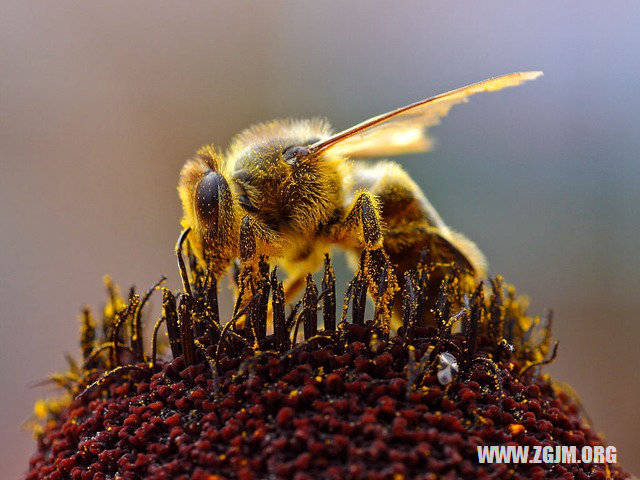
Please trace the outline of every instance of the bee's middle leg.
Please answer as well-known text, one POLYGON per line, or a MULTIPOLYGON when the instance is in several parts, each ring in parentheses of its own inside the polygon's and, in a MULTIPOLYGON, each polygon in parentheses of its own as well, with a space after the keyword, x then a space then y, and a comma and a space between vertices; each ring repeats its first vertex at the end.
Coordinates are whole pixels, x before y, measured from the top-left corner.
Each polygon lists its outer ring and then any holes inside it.
POLYGON ((357 193, 348 212, 343 220, 337 225, 336 234, 339 240, 343 238, 348 241, 350 237, 354 237, 361 242, 365 249, 370 250, 377 249, 382 247, 382 243, 381 222, 378 204, 374 196, 366 190, 362 190, 357 193))
POLYGON ((390 310, 387 306, 398 288, 397 280, 391 263, 383 248, 382 225, 379 206, 375 198, 369 191, 361 190, 356 195, 348 212, 342 221, 336 227, 335 238, 338 243, 351 244, 357 243, 357 247, 364 248, 365 253, 363 257, 364 263, 360 265, 364 270, 369 282, 369 290, 376 304, 378 312, 382 312, 384 326, 388 326, 390 310))

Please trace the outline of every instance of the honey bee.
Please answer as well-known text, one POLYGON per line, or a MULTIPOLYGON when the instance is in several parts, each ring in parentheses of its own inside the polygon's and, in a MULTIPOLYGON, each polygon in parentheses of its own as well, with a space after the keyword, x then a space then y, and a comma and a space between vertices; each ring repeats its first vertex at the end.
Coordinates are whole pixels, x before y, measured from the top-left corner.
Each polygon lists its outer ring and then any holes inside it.
MULTIPOLYGON (((473 94, 515 86, 538 77, 543 72, 520 72, 496 77, 417 102, 375 117, 335 134, 325 120, 277 120, 253 126, 236 135, 225 154, 212 145, 203 146, 182 168, 178 188, 184 212, 182 222, 195 253, 214 277, 219 278, 238 257, 245 266, 255 265, 260 256, 282 267, 288 276, 285 286, 286 300, 290 301, 301 289, 306 275, 321 268, 325 254, 336 245, 355 255, 365 252, 391 262, 400 284, 406 270, 415 265, 421 251, 426 249, 431 261, 452 264, 474 277, 483 277, 486 271, 485 257, 472 241, 447 226, 421 190, 399 164, 386 160, 370 163, 364 159, 428 151, 433 146, 426 129, 439 123, 453 105, 464 102, 473 94)), ((398 289, 398 281, 386 281, 388 295, 393 296, 398 289)), ((376 291, 375 278, 369 291, 376 291)))

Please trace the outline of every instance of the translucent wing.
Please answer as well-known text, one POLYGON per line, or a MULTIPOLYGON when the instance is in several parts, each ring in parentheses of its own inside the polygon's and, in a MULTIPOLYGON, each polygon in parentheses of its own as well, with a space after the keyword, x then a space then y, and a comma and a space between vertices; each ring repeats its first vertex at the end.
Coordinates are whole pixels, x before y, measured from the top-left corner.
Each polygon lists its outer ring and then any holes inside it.
POLYGON ((446 116, 453 105, 467 101, 468 97, 476 93, 494 91, 518 85, 541 76, 541 71, 513 73, 496 77, 429 98, 372 118, 310 146, 309 153, 313 154, 329 150, 334 153, 356 158, 374 157, 423 152, 429 150, 433 144, 426 131, 429 127, 439 124, 442 117, 446 116))

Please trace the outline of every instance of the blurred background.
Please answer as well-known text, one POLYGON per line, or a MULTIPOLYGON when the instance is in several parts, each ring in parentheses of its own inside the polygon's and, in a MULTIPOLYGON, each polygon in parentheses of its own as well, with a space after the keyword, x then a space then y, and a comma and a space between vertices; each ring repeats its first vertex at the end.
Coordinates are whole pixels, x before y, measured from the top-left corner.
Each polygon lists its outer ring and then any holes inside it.
POLYGON ((576 388, 597 428, 619 451, 619 459, 629 470, 640 472, 637 436, 640 429, 639 286, 640 192, 640 105, 639 4, 632 2, 501 2, 385 2, 381 1, 321 2, 45 2, 2 0, 0 10, 0 396, 0 467, 4 478, 18 478, 36 444, 20 424, 31 416, 34 399, 56 392, 28 386, 65 365, 62 352, 77 354, 77 312, 85 302, 99 310, 105 298, 101 275, 109 272, 125 290, 132 284, 143 290, 167 273, 172 287, 179 286, 173 248, 179 229, 180 208, 175 188, 179 167, 201 144, 213 142, 224 148, 233 134, 252 123, 279 117, 327 116, 338 130, 395 107, 495 75, 521 70, 542 69, 546 76, 518 88, 473 97, 468 105, 456 106, 442 125, 432 130, 439 143, 433 154, 399 159, 422 187, 448 224, 473 238, 487 255, 491 268, 531 296, 533 313, 555 310, 554 334, 560 341, 559 358, 549 371, 576 388))

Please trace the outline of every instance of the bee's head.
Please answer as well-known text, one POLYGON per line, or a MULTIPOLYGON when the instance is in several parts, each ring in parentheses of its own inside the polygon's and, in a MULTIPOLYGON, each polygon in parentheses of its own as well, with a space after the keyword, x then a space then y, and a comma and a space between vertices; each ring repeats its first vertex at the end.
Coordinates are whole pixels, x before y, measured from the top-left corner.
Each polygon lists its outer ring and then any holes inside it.
POLYGON ((193 234, 189 237, 197 255, 205 261, 214 275, 218 276, 224 272, 237 253, 239 230, 239 220, 238 204, 233 190, 229 184, 230 175, 227 171, 220 155, 211 146, 201 148, 193 160, 188 161, 182 169, 178 189, 182 202, 184 213, 183 224, 192 228, 193 234))

